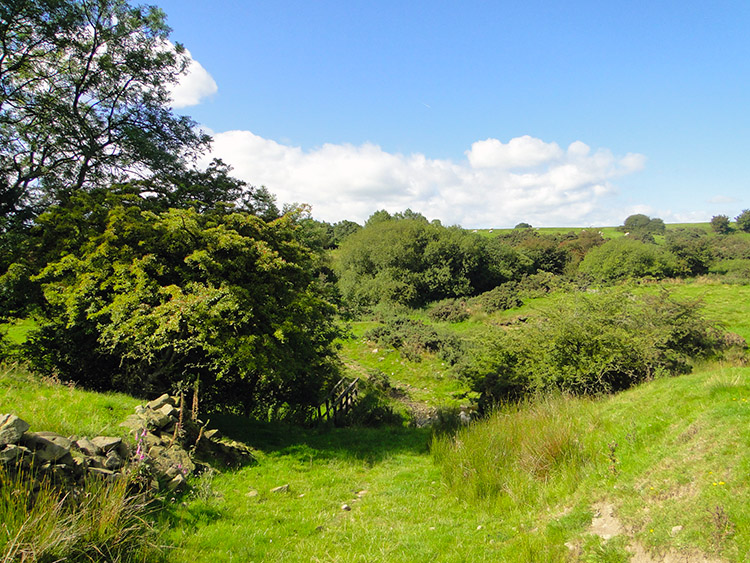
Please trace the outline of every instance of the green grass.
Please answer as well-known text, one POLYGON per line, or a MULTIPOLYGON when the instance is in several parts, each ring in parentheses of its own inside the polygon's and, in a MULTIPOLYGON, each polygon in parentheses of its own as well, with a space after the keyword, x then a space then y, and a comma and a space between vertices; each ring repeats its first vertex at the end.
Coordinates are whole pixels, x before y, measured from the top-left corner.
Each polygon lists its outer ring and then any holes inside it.
MULTIPOLYGON (((193 491, 165 508, 160 517, 170 561, 520 561, 629 561, 631 549, 698 559, 703 556, 738 562, 750 559, 750 484, 746 478, 750 471, 750 369, 712 363, 689 375, 652 381, 618 395, 595 400, 559 397, 504 410, 454 436, 433 440, 429 430, 403 427, 308 430, 276 424, 258 424, 239 417, 214 416, 211 421, 226 435, 256 447, 258 464, 233 471, 210 472, 193 480, 193 491), (602 502, 612 506, 624 530, 609 541, 591 534, 591 522, 602 502), (287 492, 273 493, 271 489, 288 484, 287 492)), ((119 423, 139 401, 123 395, 89 393, 51 381, 39 381, 18 368, 0 371, 0 405, 30 422, 33 429, 50 429, 66 434, 96 434, 101 427, 116 435, 119 423)), ((344 342, 342 354, 354 370, 380 369, 419 400, 438 406, 466 391, 434 357, 413 363, 361 339, 371 323, 354 323, 355 338, 344 342)), ((670 288, 678 297, 703 298, 708 316, 725 320, 727 328, 748 337, 749 296, 747 287, 697 283, 674 283, 670 288)), ((534 300, 508 315, 534 315, 555 301, 555 295, 534 300)), ((473 319, 456 327, 466 334, 490 319, 473 319)))
POLYGON ((0 324, 0 336, 6 337, 11 344, 20 344, 25 341, 28 334, 37 327, 37 323, 30 319, 24 319, 9 323, 0 324))
POLYGON ((64 435, 85 435, 90 437, 98 435, 126 436, 128 431, 119 425, 141 401, 121 393, 99 393, 83 390, 52 380, 42 380, 30 374, 24 368, 13 365, 0 365, 0 413, 12 413, 27 421, 31 426, 32 431, 52 431, 64 435))
POLYGON ((466 402, 464 399, 469 391, 467 384, 453 376, 448 365, 433 354, 426 354, 420 363, 407 360, 395 349, 381 346, 364 338, 364 334, 379 323, 368 321, 351 323, 352 337, 342 341, 341 357, 357 376, 366 376, 369 370, 379 370, 388 376, 392 384, 408 394, 411 400, 435 407, 442 406, 454 406, 466 402))

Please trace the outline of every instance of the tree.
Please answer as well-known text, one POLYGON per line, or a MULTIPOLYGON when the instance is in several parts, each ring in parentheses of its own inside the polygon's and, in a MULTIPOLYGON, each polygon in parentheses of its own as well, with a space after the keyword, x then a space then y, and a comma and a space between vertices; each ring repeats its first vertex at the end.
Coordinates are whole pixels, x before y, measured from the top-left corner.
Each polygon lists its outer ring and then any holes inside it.
POLYGON ((711 219, 711 229, 716 233, 723 235, 727 235, 732 232, 732 227, 729 223, 729 218, 725 215, 714 215, 711 219))
POLYGON ((524 222, 522 222, 515 225, 514 229, 531 229, 532 227, 533 226, 528 223, 524 222))
POLYGON ((298 241, 296 219, 291 214, 270 222, 245 212, 217 214, 200 213, 193 208, 171 209, 157 213, 130 205, 127 199, 102 211, 81 201, 81 207, 49 210, 70 224, 88 212, 100 215, 105 227, 91 230, 77 247, 71 243, 69 251, 49 263, 35 279, 42 287, 44 298, 39 310, 40 329, 31 336, 26 356, 40 372, 56 372, 62 377, 92 388, 125 390, 138 395, 161 393, 179 381, 200 378, 204 403, 222 409, 236 409, 261 417, 302 414, 315 403, 336 372, 334 309, 322 293, 312 267, 312 252, 298 241))
POLYGON ((598 281, 612 282, 632 278, 652 277, 659 279, 672 276, 679 270, 677 257, 662 247, 627 238, 620 238, 611 240, 600 246, 594 248, 589 251, 579 266, 579 271, 590 275, 598 281))
POLYGON ((719 234, 729 234, 732 229, 730 223, 729 217, 725 215, 716 215, 710 220, 711 227, 713 231, 719 234))
POLYGON ((713 257, 708 235, 704 230, 692 228, 677 228, 667 232, 666 239, 666 246, 678 259, 683 274, 691 276, 702 275, 708 273, 713 257))
POLYGON ((164 13, 155 7, 132 7, 124 0, 6 0, 0 7, 0 172, 0 213, 5 217, 17 215, 22 218, 37 205, 65 200, 72 192, 128 175, 153 172, 175 172, 207 146, 208 136, 196 132, 192 119, 171 113, 169 88, 187 68, 188 60, 183 47, 169 43, 164 13))
POLYGON ((750 209, 744 209, 736 218, 735 216, 735 221, 739 229, 744 232, 750 232, 750 209))
POLYGON ((626 218, 623 225, 617 229, 627 233, 631 236, 644 242, 654 242, 653 235, 659 235, 664 234, 666 228, 662 219, 658 218, 651 218, 643 214, 634 214, 626 218))

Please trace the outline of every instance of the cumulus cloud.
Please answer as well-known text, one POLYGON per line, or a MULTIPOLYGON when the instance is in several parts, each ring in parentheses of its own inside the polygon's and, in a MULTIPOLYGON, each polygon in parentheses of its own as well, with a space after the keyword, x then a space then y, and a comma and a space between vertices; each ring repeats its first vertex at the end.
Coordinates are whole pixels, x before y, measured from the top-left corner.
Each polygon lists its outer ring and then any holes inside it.
POLYGON ((347 219, 363 222, 376 210, 402 211, 408 207, 445 224, 459 224, 465 227, 501 227, 524 221, 537 225, 569 226, 594 224, 602 216, 594 216, 595 210, 602 208, 602 201, 616 192, 612 179, 643 169, 645 162, 643 155, 635 154, 616 156, 606 149, 593 150, 578 140, 566 148, 528 136, 514 138, 505 143, 495 139, 476 141, 465 153, 467 159, 456 162, 445 159, 433 159, 421 154, 408 155, 388 153, 376 145, 328 144, 309 150, 282 144, 245 131, 229 131, 214 135, 212 157, 218 157, 234 167, 234 175, 254 185, 264 185, 277 196, 280 203, 310 203, 316 218, 332 222, 347 219))
POLYGON ((173 108, 182 108, 197 105, 205 98, 215 94, 218 90, 217 84, 205 68, 197 61, 193 59, 189 51, 185 50, 186 53, 189 58, 189 64, 186 73, 180 77, 179 81, 172 89, 171 96, 173 108))

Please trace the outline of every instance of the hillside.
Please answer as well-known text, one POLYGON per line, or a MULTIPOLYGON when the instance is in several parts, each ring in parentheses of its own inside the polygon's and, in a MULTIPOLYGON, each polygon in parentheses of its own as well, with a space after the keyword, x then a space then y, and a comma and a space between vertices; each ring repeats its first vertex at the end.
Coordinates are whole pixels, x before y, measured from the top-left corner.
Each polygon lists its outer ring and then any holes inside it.
MULTIPOLYGON (((168 560, 369 561, 743 561, 750 552, 747 507, 750 497, 745 475, 749 466, 747 418, 750 413, 750 368, 710 363, 685 376, 652 380, 628 391, 596 400, 559 397, 511 408, 461 431, 455 436, 415 427, 306 429, 278 424, 262 424, 234 416, 212 416, 212 426, 256 449, 259 464, 236 470, 212 470, 193 480, 193 489, 173 504, 168 499, 156 519, 168 560)), ((52 430, 91 432, 94 426, 116 428, 116 421, 138 402, 123 395, 98 395, 49 380, 38 381, 17 368, 6 368, 1 382, 3 410, 13 410, 52 430)), ((466 388, 435 357, 409 362, 395 350, 378 350, 361 335, 372 323, 354 327, 357 337, 346 342, 342 353, 351 370, 388 372, 392 385, 405 393, 412 404, 455 405, 467 403, 466 388)), ((694 283, 671 286, 673 293, 704 299, 707 315, 723 319, 729 329, 750 337, 746 319, 747 287, 694 283)), ((554 294, 497 316, 534 315, 555 299, 554 294)), ((458 325, 459 332, 469 332, 489 319, 479 318, 458 325)))

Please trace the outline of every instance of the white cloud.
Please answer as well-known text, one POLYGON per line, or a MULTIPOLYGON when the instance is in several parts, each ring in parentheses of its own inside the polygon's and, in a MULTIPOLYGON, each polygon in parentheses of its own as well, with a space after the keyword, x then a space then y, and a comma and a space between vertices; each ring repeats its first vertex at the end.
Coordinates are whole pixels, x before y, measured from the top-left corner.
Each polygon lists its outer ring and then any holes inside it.
POLYGON ((617 192, 611 179, 641 170, 646 162, 641 154, 629 154, 618 158, 605 148, 594 151, 578 140, 564 150, 557 145, 527 136, 511 139, 506 144, 496 139, 477 140, 466 153, 467 159, 459 162, 429 158, 421 154, 390 154, 376 145, 327 144, 311 150, 281 144, 246 131, 228 131, 214 136, 212 157, 218 157, 234 167, 234 175, 254 185, 265 185, 283 203, 310 203, 316 218, 333 222, 346 219, 362 222, 379 208, 394 212, 410 208, 445 224, 459 224, 465 227, 492 227, 511 226, 523 220, 538 226, 584 226, 592 224, 609 224, 611 212, 621 222, 620 210, 607 209, 603 202, 617 192))
POLYGON ((205 98, 215 94, 218 90, 217 84, 212 77, 200 63, 193 59, 189 51, 185 51, 190 60, 186 73, 180 77, 179 81, 172 89, 171 95, 173 108, 182 108, 197 105, 205 98))

